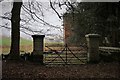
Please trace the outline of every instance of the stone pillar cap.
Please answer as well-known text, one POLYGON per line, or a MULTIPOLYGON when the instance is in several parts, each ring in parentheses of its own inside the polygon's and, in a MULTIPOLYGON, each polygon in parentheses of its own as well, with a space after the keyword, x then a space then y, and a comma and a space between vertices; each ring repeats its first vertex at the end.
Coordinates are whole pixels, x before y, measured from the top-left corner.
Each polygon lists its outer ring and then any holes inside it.
POLYGON ((99 38, 101 36, 98 34, 88 34, 84 36, 87 37, 99 38))
POLYGON ((32 37, 41 37, 42 38, 46 36, 44 35, 32 35, 32 37))

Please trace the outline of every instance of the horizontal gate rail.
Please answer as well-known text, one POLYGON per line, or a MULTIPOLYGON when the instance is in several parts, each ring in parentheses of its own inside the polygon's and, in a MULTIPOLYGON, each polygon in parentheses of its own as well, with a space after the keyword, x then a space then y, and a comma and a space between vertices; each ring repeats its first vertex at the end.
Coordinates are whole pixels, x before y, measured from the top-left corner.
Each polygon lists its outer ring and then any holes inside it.
MULTIPOLYGON (((83 49, 79 49, 80 47, 79 48, 75 47, 72 48, 71 46, 70 48, 66 45, 68 44, 66 44, 62 51, 60 51, 54 50, 47 46, 48 50, 49 49, 51 50, 47 52, 44 52, 44 62, 46 65, 49 64, 47 65, 51 64, 49 65, 53 64, 51 65, 56 64, 64 64, 62 65, 70 64, 68 65, 73 64, 71 65, 78 64, 85 64, 87 61, 87 50, 83 49), (76 49, 78 50, 75 50, 76 49)), ((82 46, 81 48, 83 48, 82 46)))

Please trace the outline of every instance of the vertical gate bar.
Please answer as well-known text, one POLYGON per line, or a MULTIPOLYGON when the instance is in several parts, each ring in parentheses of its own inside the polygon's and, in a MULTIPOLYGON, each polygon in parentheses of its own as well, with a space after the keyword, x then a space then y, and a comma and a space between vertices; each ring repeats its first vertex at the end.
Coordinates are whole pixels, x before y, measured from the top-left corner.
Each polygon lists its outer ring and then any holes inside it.
POLYGON ((66 65, 67 63, 67 44, 65 45, 66 51, 66 65))
POLYGON ((44 54, 44 63, 46 63, 46 54, 44 54))

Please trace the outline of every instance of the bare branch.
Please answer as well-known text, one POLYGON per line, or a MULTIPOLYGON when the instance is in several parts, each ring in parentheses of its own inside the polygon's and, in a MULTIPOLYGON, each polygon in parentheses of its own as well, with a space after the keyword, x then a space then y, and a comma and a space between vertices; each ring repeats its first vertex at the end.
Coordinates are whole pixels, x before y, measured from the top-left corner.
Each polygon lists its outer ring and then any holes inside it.
POLYGON ((59 18, 62 19, 58 12, 56 10, 53 6, 51 0, 50 0, 50 4, 51 8, 55 11, 59 18))
POLYGON ((0 18, 4 19, 11 20, 11 18, 4 16, 0 16, 0 18))
MULTIPOLYGON (((27 13, 31 12, 29 13, 31 13, 38 19, 44 23, 41 24, 45 24, 52 27, 60 29, 60 27, 57 27, 46 22, 42 19, 34 12, 33 12, 25 6, 23 4, 24 9, 25 9, 30 12, 27 13)), ((38 20, 36 20, 32 17, 36 22, 38 20)))
POLYGON ((0 25, 1 28, 11 29, 11 28, 6 26, 0 25))
POLYGON ((22 32, 30 36, 32 35, 28 33, 25 31, 21 30, 21 32, 22 32))
POLYGON ((42 33, 43 29, 39 31, 34 30, 26 27, 20 27, 27 30, 31 32, 36 32, 39 33, 37 32, 42 33))

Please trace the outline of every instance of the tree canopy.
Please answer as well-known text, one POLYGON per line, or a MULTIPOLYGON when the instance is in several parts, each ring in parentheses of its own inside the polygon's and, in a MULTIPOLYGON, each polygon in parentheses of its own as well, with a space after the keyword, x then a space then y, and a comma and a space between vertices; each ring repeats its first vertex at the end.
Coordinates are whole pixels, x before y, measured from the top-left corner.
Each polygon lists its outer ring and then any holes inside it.
POLYGON ((87 34, 92 33, 96 33, 101 35, 102 36, 102 40, 100 41, 103 41, 105 36, 106 37, 107 37, 110 43, 110 46, 119 46, 120 44, 119 45, 120 37, 119 39, 120 35, 120 30, 119 21, 120 15, 119 17, 120 9, 120 4, 117 2, 89 2, 91 3, 85 2, 80 2, 82 3, 78 3, 76 7, 73 7, 75 8, 69 11, 65 14, 63 15, 70 18, 71 22, 70 24, 72 25, 71 27, 74 34, 75 35, 72 35, 68 42, 71 41, 69 42, 73 41, 71 42, 76 43, 79 41, 79 42, 83 42, 86 41, 82 38, 87 34))

